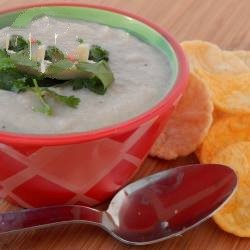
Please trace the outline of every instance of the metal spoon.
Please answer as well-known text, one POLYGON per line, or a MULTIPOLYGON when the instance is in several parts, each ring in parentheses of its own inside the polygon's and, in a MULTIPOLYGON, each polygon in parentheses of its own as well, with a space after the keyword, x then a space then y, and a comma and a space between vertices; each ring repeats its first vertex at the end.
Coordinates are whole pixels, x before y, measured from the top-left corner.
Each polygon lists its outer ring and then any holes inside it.
POLYGON ((233 170, 223 165, 209 164, 194 164, 171 169, 149 176, 130 184, 124 188, 115 195, 106 211, 99 211, 89 207, 69 205, 56 206, 2 213, 0 215, 0 232, 1 234, 13 231, 17 231, 29 228, 45 226, 61 223, 87 223, 96 225, 104 229, 114 237, 124 243, 135 245, 145 245, 161 241, 181 234, 199 224, 207 219, 232 196, 237 184, 237 178, 233 170))

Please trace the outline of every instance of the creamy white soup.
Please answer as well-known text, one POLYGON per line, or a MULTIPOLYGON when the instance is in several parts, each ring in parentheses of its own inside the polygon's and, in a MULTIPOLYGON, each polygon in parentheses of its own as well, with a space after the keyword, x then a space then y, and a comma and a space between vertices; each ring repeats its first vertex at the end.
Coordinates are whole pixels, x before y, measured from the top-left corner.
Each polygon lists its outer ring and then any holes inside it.
POLYGON ((0 90, 0 126, 1 130, 11 131, 25 133, 45 134, 64 133, 86 131, 97 129, 122 122, 134 117, 148 110, 162 99, 166 94, 170 87, 171 72, 168 60, 160 51, 141 41, 125 31, 94 23, 57 19, 49 17, 43 17, 32 22, 29 26, 24 29, 16 29, 9 27, 0 30, 0 41, 3 47, 6 42, 6 37, 13 34, 20 35, 28 39, 29 35, 35 38, 42 41, 45 46, 51 45, 55 45, 66 54, 71 54, 78 45, 77 37, 83 39, 85 44, 97 44, 109 51, 109 65, 114 75, 114 81, 104 95, 99 95, 92 92, 87 89, 73 90, 71 87, 65 86, 56 87, 57 93, 64 95, 73 95, 81 99, 78 107, 74 109, 66 106, 61 105, 55 101, 51 101, 53 105, 54 113, 50 117, 39 112, 35 112, 31 109, 40 105, 39 101, 32 92, 27 91, 23 93, 16 93, 4 90, 0 90))

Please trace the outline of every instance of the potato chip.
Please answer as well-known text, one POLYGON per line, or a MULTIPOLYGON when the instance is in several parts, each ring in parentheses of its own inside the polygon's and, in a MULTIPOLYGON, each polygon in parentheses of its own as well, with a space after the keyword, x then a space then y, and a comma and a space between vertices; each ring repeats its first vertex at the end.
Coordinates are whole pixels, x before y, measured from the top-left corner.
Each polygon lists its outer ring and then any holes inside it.
MULTIPOLYGON (((214 109, 213 114, 213 123, 214 123, 221 119, 226 118, 230 116, 232 116, 232 115, 219 111, 221 110, 214 109)), ((201 157, 201 150, 202 144, 196 149, 195 154, 198 159, 202 158, 201 157)))
POLYGON ((191 71, 199 77, 210 89, 215 108, 227 113, 238 114, 250 114, 250 53, 245 53, 242 51, 223 51, 217 46, 211 43, 200 41, 191 41, 187 42, 183 42, 182 44, 190 63, 191 71))
POLYGON ((214 109, 213 116, 213 122, 215 122, 219 120, 220 119, 225 118, 233 115, 226 113, 225 113, 220 110, 216 109, 214 109))
POLYGON ((200 148, 198 156, 200 161, 203 163, 211 163, 211 161, 216 154, 218 152, 225 147, 231 144, 241 141, 246 141, 250 140, 250 115, 246 115, 244 116, 234 116, 224 117, 215 122, 211 127, 200 148))
POLYGON ((204 138, 211 124, 212 120, 213 105, 207 87, 201 82, 193 75, 191 73, 188 86, 186 90, 163 131, 155 143, 150 152, 151 156, 156 156, 168 160, 177 158, 179 156, 185 156, 189 154, 194 151, 204 138))
POLYGON ((208 42, 196 40, 194 41, 190 41, 182 42, 181 44, 187 56, 190 66, 191 71, 198 69, 204 70, 210 73, 225 73, 230 72, 228 73, 235 74, 249 72, 249 68, 241 58, 230 51, 225 51, 221 50, 218 46, 208 42))
POLYGON ((206 72, 203 70, 196 70, 195 72, 202 81, 207 84, 211 92, 211 94, 215 107, 220 110, 227 113, 238 114, 243 114, 247 113, 250 114, 250 72, 241 74, 219 73, 220 74, 206 72))
POLYGON ((238 178, 238 186, 236 192, 226 205, 215 214, 213 218, 218 225, 224 230, 235 235, 242 237, 250 237, 250 176, 250 141, 246 142, 239 142, 228 146, 216 154, 212 160, 213 163, 223 164, 229 166, 236 171, 238 178))

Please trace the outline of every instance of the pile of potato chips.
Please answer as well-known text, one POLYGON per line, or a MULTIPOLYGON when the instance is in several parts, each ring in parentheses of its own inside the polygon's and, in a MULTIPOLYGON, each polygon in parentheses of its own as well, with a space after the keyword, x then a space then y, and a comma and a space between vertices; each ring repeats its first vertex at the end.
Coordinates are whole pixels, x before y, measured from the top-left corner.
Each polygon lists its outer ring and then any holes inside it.
POLYGON ((231 200, 221 209, 214 216, 214 220, 223 230, 242 237, 250 237, 250 52, 244 51, 229 51, 221 50, 217 45, 202 41, 190 41, 181 43, 188 59, 190 67, 190 78, 188 87, 167 125, 151 150, 151 155, 155 156, 168 160, 187 155, 195 151, 198 158, 201 163, 217 163, 227 165, 234 169, 238 177, 239 182, 237 190, 231 200))

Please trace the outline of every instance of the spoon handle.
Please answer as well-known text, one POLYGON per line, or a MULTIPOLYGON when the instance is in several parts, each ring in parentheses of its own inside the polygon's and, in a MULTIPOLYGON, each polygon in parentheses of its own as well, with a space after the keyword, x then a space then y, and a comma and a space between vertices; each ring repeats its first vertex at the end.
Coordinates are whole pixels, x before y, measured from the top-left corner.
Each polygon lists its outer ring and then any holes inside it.
POLYGON ((61 223, 77 221, 85 223, 84 222, 92 224, 100 224, 102 219, 102 212, 94 209, 82 206, 64 205, 66 206, 56 206, 37 208, 31 209, 27 209, 16 211, 0 213, 0 234, 35 227, 41 227, 61 223))

